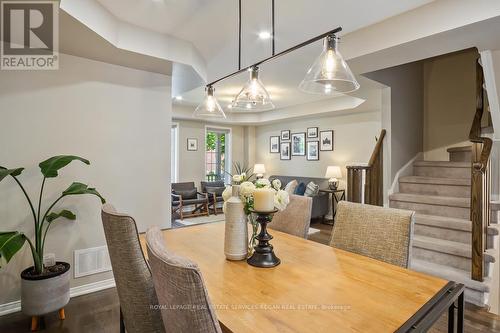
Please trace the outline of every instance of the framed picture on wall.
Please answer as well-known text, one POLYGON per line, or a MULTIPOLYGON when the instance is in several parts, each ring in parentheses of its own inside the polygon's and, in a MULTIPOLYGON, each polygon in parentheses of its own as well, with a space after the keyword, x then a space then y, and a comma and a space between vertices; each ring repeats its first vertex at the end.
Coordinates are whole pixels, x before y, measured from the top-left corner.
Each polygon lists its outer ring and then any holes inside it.
POLYGON ((311 128, 307 128, 307 138, 318 138, 318 127, 309 127, 311 128))
POLYGON ((271 136, 270 139, 270 153, 279 153, 280 151, 280 137, 278 136, 271 136))
POLYGON ((333 130, 328 130, 326 131, 321 131, 320 134, 320 150, 323 151, 333 151, 334 149, 333 134, 333 130))
POLYGON ((307 147, 306 152, 306 156, 307 160, 314 161, 318 161, 319 159, 319 141, 308 141, 306 147, 307 147))
POLYGON ((292 150, 291 155, 294 156, 304 156, 305 154, 305 150, 306 134, 307 133, 304 132, 300 133, 295 133, 291 134, 291 138, 292 150))
POLYGON ((187 141, 187 150, 190 151, 197 151, 198 149, 198 140, 195 138, 188 138, 187 141))
POLYGON ((284 141, 290 140, 290 130, 282 130, 281 133, 281 140, 284 141))
POLYGON ((290 160, 291 158, 291 143, 289 142, 281 142, 280 147, 280 159, 283 160, 290 160))

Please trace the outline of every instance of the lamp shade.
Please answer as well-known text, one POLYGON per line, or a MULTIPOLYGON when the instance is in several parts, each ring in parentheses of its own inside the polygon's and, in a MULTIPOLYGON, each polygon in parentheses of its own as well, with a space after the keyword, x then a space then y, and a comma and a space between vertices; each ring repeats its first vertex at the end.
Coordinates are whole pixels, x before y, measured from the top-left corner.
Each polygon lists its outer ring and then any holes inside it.
POLYGON ((336 36, 330 35, 325 38, 324 43, 324 48, 322 52, 307 72, 299 87, 304 92, 317 94, 330 95, 340 93, 348 93, 357 90, 360 86, 343 57, 338 50, 337 44, 338 40, 336 36))
POLYGON ((257 174, 264 174, 266 172, 265 165, 263 164, 255 164, 253 170, 254 173, 257 174))
POLYGON ((259 78, 259 71, 258 67, 252 67, 250 71, 250 78, 238 94, 234 100, 232 104, 232 108, 242 110, 258 110, 260 111, 273 109, 274 107, 269 94, 265 88, 263 84, 259 78))
POLYGON ((342 178, 342 174, 341 170, 339 166, 328 166, 326 171, 325 178, 342 178))
POLYGON ((214 95, 214 89, 211 85, 206 88, 206 94, 205 98, 201 104, 195 109, 193 116, 196 117, 219 118, 226 118, 226 115, 217 101, 214 95))

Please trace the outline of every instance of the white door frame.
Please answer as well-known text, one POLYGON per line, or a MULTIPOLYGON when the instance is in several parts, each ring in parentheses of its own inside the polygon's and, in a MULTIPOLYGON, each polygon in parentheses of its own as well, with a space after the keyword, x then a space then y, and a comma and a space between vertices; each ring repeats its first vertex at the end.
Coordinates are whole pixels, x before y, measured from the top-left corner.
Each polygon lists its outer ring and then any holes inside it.
POLYGON ((175 159, 175 171, 173 179, 170 181, 173 183, 178 182, 179 178, 179 148, 180 126, 178 122, 172 122, 171 125, 172 128, 176 127, 175 140, 175 145, 174 150, 175 148, 175 155, 174 153, 175 159))
MULTIPOLYGON (((225 142, 226 146, 226 154, 225 159, 226 157, 225 164, 226 172, 230 173, 232 169, 232 127, 226 127, 210 125, 205 125, 204 146, 205 164, 205 168, 207 163, 206 156, 206 141, 207 133, 211 130, 220 130, 227 131, 228 135, 225 142)), ((229 175, 226 173, 224 177, 225 183, 230 183, 229 175)), ((206 174, 206 169, 205 172, 206 174)))

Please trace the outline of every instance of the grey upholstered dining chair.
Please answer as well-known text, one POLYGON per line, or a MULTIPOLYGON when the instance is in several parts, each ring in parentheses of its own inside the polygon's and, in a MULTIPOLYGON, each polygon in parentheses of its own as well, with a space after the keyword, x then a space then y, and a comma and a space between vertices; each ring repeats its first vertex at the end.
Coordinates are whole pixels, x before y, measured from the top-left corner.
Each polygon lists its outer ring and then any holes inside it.
POLYGON ((408 268, 410 264, 413 233, 413 220, 414 212, 412 211, 380 207, 349 202, 345 201, 341 201, 338 205, 334 228, 332 234, 330 245, 334 247, 359 254, 402 267, 408 268))
POLYGON ((285 210, 275 213, 271 223, 267 226, 271 229, 280 231, 303 238, 307 238, 307 236, 310 224, 312 207, 312 198, 303 196, 291 195, 289 203, 285 210))
POLYGON ((160 311, 157 306, 158 302, 154 287, 151 273, 141 249, 136 223, 132 217, 117 212, 112 205, 106 204, 102 208, 102 220, 110 258, 120 303, 121 316, 120 331, 124 332, 123 322, 128 333, 159 332, 165 332, 160 311))
POLYGON ((162 318, 167 332, 205 333, 222 332, 214 310, 205 287, 201 273, 196 264, 188 259, 174 254, 165 247, 162 232, 158 227, 151 227, 146 234, 146 242, 149 260, 153 275, 153 279, 161 309, 162 318))

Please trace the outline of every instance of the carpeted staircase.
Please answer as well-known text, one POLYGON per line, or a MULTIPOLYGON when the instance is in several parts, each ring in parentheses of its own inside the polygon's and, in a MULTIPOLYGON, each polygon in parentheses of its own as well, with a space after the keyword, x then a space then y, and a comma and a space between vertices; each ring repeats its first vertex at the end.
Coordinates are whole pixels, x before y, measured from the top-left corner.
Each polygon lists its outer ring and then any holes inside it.
MULTIPOLYGON (((474 281, 470 278, 471 262, 471 234, 470 205, 471 151, 470 147, 449 148, 450 161, 414 161, 414 175, 399 178, 399 193, 395 193, 390 196, 390 207, 413 210, 416 212, 415 219, 414 240, 412 250, 412 269, 465 284, 467 288, 466 293, 466 301, 481 306, 487 305, 490 288, 490 279, 495 258, 491 253, 485 253, 485 271, 486 277, 483 282, 474 281)), ((492 214, 492 224, 488 229, 487 247, 491 249, 498 238, 498 224, 497 214, 492 214)))

